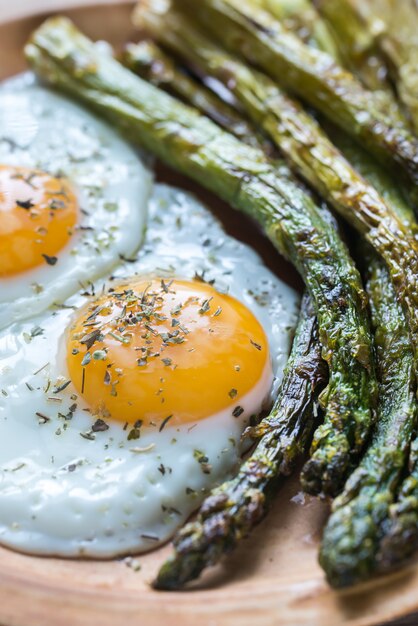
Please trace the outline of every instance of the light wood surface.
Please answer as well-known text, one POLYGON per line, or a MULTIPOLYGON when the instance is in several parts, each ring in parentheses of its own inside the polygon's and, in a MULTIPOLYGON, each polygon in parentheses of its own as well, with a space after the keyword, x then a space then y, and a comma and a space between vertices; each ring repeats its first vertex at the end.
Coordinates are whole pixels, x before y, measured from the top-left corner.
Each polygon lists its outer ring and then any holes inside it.
MULTIPOLYGON (((228 561, 209 572, 188 592, 174 593, 153 592, 148 584, 169 551, 169 546, 137 558, 142 569, 135 571, 123 560, 97 562, 31 557, 0 548, 0 623, 4 626, 141 626, 275 626, 279 624, 290 626, 372 626, 418 610, 418 567, 413 567, 389 578, 382 579, 353 592, 335 593, 329 588, 317 563, 318 542, 327 512, 326 505, 301 496, 298 481, 293 478, 284 484, 268 518, 228 561)), ((0 79, 23 69, 22 44, 41 18, 39 14, 63 8, 93 38, 105 38, 119 45, 130 38, 129 6, 123 2, 107 1, 99 9, 79 0, 0 0, 0 79), (76 5, 83 8, 67 10, 76 5)), ((296 275, 252 228, 205 193, 205 198, 219 216, 224 217, 227 228, 262 251, 270 266, 295 284, 299 284, 296 275)), ((166 180, 190 187, 185 180, 162 169, 159 174, 166 180)), ((396 623, 410 626, 418 624, 418 617, 396 623)))

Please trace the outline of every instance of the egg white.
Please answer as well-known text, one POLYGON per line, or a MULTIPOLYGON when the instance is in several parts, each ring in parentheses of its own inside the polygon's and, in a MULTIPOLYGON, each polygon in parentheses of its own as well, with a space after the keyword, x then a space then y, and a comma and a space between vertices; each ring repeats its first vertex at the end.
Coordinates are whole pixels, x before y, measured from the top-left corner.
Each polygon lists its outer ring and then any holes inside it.
POLYGON ((43 264, 31 270, 6 278, 0 278, 0 329, 10 323, 41 311, 54 304, 64 300, 79 289, 81 284, 86 284, 109 272, 122 256, 129 257, 136 252, 142 240, 152 179, 149 171, 137 155, 111 128, 78 105, 39 85, 30 73, 4 82, 0 89, 0 164, 28 167, 45 171, 54 176, 63 174, 74 187, 82 210, 78 227, 67 246, 57 255, 58 261, 54 266, 43 264))
MULTIPOLYGON (((71 320, 74 310, 85 303, 86 295, 76 294, 61 308, 12 325, 0 333, 0 543, 26 552, 70 556, 105 557, 148 550, 167 540, 198 505, 211 488, 226 479, 236 470, 243 450, 240 438, 251 414, 260 409, 270 385, 268 374, 239 402, 246 411, 238 418, 233 418, 230 411, 222 412, 207 419, 178 427, 167 424, 161 432, 156 428, 141 429, 141 438, 127 440, 130 429, 109 421, 109 430, 91 433, 92 418, 71 384, 58 393, 53 393, 66 379, 64 332, 71 320)), ((136 261, 119 267, 105 285, 134 274, 153 274, 193 278, 196 274, 245 303, 261 322, 269 339, 276 388, 280 380, 289 349, 290 335, 296 319, 298 296, 268 270, 254 251, 226 234, 216 220, 198 201, 188 194, 163 185, 156 185, 150 207, 150 222, 144 245, 136 261)), ((95 286, 97 294, 103 288, 100 281, 95 286)))

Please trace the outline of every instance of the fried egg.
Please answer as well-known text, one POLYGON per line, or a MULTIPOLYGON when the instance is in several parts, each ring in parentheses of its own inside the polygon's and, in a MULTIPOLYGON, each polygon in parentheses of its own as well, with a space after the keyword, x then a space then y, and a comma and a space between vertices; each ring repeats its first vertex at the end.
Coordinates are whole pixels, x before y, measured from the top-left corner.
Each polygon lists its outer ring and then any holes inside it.
POLYGON ((77 293, 61 307, 13 324, 0 333, 0 426, 3 440, 0 450, 0 542, 18 550, 45 555, 107 557, 150 550, 171 537, 214 486, 233 475, 247 445, 240 439, 245 427, 269 405, 282 376, 298 308, 298 295, 269 271, 252 249, 226 234, 211 213, 189 194, 157 184, 150 204, 150 219, 145 241, 136 261, 119 266, 106 280, 97 282, 91 294, 77 293))
POLYGON ((109 272, 122 256, 128 257, 134 254, 142 241, 147 203, 151 185, 151 175, 136 153, 106 125, 77 105, 37 84, 29 74, 4 83, 0 89, 0 328, 17 319, 23 319, 67 298, 85 284, 109 272))

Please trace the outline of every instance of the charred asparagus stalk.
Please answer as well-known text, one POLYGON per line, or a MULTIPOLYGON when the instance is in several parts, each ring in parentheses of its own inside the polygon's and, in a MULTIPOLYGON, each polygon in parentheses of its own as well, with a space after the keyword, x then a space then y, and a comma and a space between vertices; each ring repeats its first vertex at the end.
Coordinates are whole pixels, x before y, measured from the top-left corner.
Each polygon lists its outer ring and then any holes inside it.
POLYGON ((277 20, 281 21, 286 29, 296 33, 303 41, 328 53, 334 58, 339 58, 339 52, 337 44, 325 21, 321 17, 314 5, 310 0, 249 0, 255 5, 271 13, 277 20))
POLYGON ((277 399, 271 412, 250 434, 260 439, 258 446, 241 467, 236 477, 220 486, 203 502, 196 520, 182 528, 174 539, 174 554, 161 568, 152 586, 159 589, 176 589, 199 576, 203 569, 218 562, 223 556, 233 550, 265 516, 280 477, 291 472, 295 462, 305 451, 317 422, 315 407, 315 399, 326 383, 327 367, 321 356, 314 310, 305 294, 302 303, 300 317, 292 349, 277 399))
MULTIPOLYGON (((391 542, 388 528, 391 518, 391 511, 401 477, 406 465, 410 442, 417 422, 417 404, 415 393, 414 359, 407 335, 407 325, 384 266, 373 255, 368 258, 367 287, 371 304, 377 352, 379 387, 378 418, 372 442, 358 468, 353 472, 340 496, 333 502, 332 513, 325 528, 320 554, 320 561, 331 584, 336 587, 347 586, 369 578, 385 562, 393 562, 395 552, 399 562, 405 557, 405 549, 390 548, 391 542)), ((405 203, 395 184, 368 156, 361 152, 346 139, 340 136, 339 144, 362 172, 380 191, 405 223, 410 223, 412 231, 416 229, 409 207, 405 203)), ((398 525, 394 534, 398 534, 398 525)))
POLYGON ((215 121, 218 125, 227 130, 246 143, 262 148, 267 149, 267 143, 250 123, 231 106, 224 102, 210 90, 187 74, 161 49, 153 42, 149 40, 144 40, 137 44, 128 44, 123 51, 120 61, 127 67, 142 77, 184 101, 190 104, 215 121))
MULTIPOLYGON (((377 571, 383 572, 404 564, 418 549, 418 443, 414 441, 410 458, 410 474, 401 486, 398 500, 397 492, 401 476, 405 469, 410 441, 416 427, 417 413, 412 351, 406 342, 406 324, 398 305, 386 270, 374 255, 370 255, 368 262, 368 278, 366 286, 372 307, 378 361, 379 389, 378 417, 372 443, 360 465, 351 476, 342 493, 333 503, 332 513, 325 529, 320 554, 320 560, 332 585, 338 587, 361 582, 377 571)), ((409 224, 412 232, 416 236, 416 227, 409 208, 405 203, 394 182, 345 136, 338 132, 337 143, 347 157, 380 192, 388 204, 392 206, 404 223, 409 224)), ((349 0, 337 7, 334 0, 322 0, 321 5, 336 10, 328 16, 338 20, 341 29, 345 29, 345 16, 354 10, 349 0)), ((359 29, 352 31, 352 35, 358 37, 359 29)), ((358 43, 353 49, 360 50, 358 43)))
POLYGON ((313 202, 289 176, 287 168, 271 163, 261 151, 243 144, 192 109, 135 76, 81 35, 69 21, 63 18, 49 20, 35 32, 25 52, 34 70, 45 80, 65 90, 93 107, 126 133, 129 137, 160 157, 164 162, 201 183, 238 209, 256 219, 279 250, 296 265, 309 288, 318 318, 320 336, 325 358, 329 364, 330 382, 322 397, 322 402, 328 415, 328 428, 322 432, 323 455, 316 460, 316 473, 320 475, 324 493, 336 494, 349 467, 355 463, 368 437, 373 420, 373 408, 375 395, 374 372, 366 303, 358 273, 342 241, 337 246, 335 229, 321 217, 313 202))
POLYGON ((268 13, 251 4, 251 0, 201 0, 198 4, 193 0, 175 0, 173 4, 185 13, 189 12, 220 41, 228 48, 243 55, 246 59, 262 68, 266 73, 321 112, 355 139, 385 165, 396 171, 404 179, 414 206, 418 208, 418 142, 408 130, 400 127, 386 116, 375 106, 372 92, 367 91, 354 76, 337 65, 330 56, 303 43, 294 34, 287 31, 268 13))
POLYGON ((413 359, 408 342, 404 335, 405 325, 392 294, 388 289, 386 270, 378 263, 371 263, 368 288, 373 298, 373 320, 376 325, 376 331, 380 385, 379 390, 378 425, 372 444, 361 463, 348 480, 343 492, 334 502, 332 512, 325 529, 321 548, 320 561, 331 584, 336 587, 347 586, 369 578, 376 570, 379 559, 379 545, 385 534, 385 529, 389 516, 390 505, 394 500, 401 475, 407 461, 409 446, 416 421, 416 407, 414 391, 413 359))
MULTIPOLYGON (((266 76, 249 68, 211 42, 182 15, 174 11, 154 12, 150 1, 147 9, 138 9, 136 18, 156 37, 172 49, 202 74, 213 76, 229 85, 235 95, 254 122, 260 124, 279 148, 286 154, 294 168, 347 220, 361 233, 385 262, 400 299, 412 320, 411 329, 413 335, 418 301, 413 305, 418 287, 418 261, 415 239, 410 235, 410 231, 376 191, 350 164, 341 153, 331 142, 314 119, 286 95, 266 76), (412 266, 417 274, 409 277, 412 266)), ((314 494, 321 491, 321 481, 316 472, 316 459, 324 454, 322 434, 329 426, 327 417, 323 426, 318 429, 313 441, 313 456, 302 473, 302 481, 305 490, 314 494)), ((395 291, 388 288, 392 296, 396 299, 395 291)), ((408 327, 403 319, 407 334, 408 327)))
MULTIPOLYGON (((413 356, 409 345, 405 343, 406 327, 387 272, 375 255, 371 254, 368 261, 369 267, 366 286, 372 307, 378 360, 379 387, 378 417, 372 443, 360 465, 351 476, 342 493, 333 503, 332 512, 325 530, 319 558, 332 585, 338 587, 361 582, 376 572, 384 573, 404 565, 418 550, 418 438, 413 441, 409 455, 409 470, 407 478, 398 486, 407 464, 410 443, 417 426, 417 402, 415 394, 416 382, 412 365, 413 356)), ((333 135, 344 154, 378 190, 416 237, 417 226, 395 183, 345 136, 334 129, 333 135)), ((416 12, 408 2, 400 6, 391 5, 399 18, 399 11, 416 12)), ((337 14, 345 16, 350 8, 339 3, 337 14)), ((334 0, 323 0, 323 4, 334 4, 334 0)), ((411 19, 403 24, 408 30, 411 19)), ((387 10, 384 14, 387 19, 390 14, 387 10)), ((397 37, 402 29, 397 28, 397 37)), ((351 0, 347 0, 345 4, 352 4, 351 0)), ((357 3, 359 8, 366 5, 357 3)))

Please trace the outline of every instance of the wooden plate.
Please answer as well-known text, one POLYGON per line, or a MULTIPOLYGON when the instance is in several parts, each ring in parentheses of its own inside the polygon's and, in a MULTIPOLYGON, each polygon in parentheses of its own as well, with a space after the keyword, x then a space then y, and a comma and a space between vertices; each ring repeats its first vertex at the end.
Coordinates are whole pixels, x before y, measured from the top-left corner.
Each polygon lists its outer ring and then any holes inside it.
MULTIPOLYGON (((327 512, 325 505, 301 496, 298 481, 293 478, 284 484, 268 518, 228 561, 209 572, 188 592, 166 593, 152 591, 147 585, 170 550, 169 546, 139 557, 140 571, 136 571, 123 560, 99 562, 30 557, 0 548, 0 623, 6 626, 117 626, 122 624, 152 626, 217 626, 264 626, 282 624, 298 626, 374 625, 418 609, 418 567, 412 567, 394 576, 376 581, 353 592, 336 593, 329 588, 317 563, 318 542, 327 512)), ((128 3, 109 1, 97 6, 80 6, 81 0, 37 0, 4 0, 0 0, 0 79, 25 69, 22 46, 30 32, 44 17, 43 12, 62 8, 90 37, 107 39, 118 46, 133 35, 129 19, 131 7, 128 3)), ((280 258, 262 236, 254 232, 254 227, 205 193, 204 198, 223 220, 228 230, 256 247, 274 270, 293 285, 300 286, 300 282, 293 269, 280 258)), ((183 178, 160 168, 159 174, 164 180, 192 188, 183 178)))

